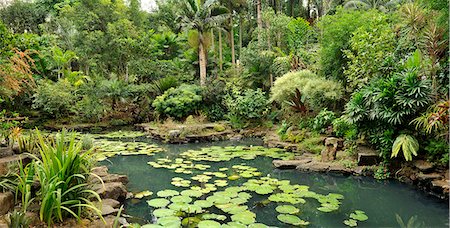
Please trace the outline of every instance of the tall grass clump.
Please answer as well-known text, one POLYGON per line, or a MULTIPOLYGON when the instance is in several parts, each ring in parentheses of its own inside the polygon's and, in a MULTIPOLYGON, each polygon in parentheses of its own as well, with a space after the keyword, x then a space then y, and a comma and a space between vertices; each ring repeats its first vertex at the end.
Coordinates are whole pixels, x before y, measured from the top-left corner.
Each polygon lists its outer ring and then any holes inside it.
POLYGON ((34 155, 35 161, 29 164, 34 167, 35 177, 39 182, 41 187, 36 196, 40 204, 40 219, 50 225, 57 221, 62 221, 66 218, 71 217, 78 219, 89 210, 93 211, 101 217, 101 211, 90 201, 93 199, 101 200, 98 194, 94 191, 88 188, 87 180, 90 174, 91 163, 93 165, 92 149, 83 152, 81 141, 75 141, 75 134, 69 134, 64 130, 54 138, 56 139, 45 139, 37 130, 37 135, 39 143, 39 153, 40 157, 34 155))

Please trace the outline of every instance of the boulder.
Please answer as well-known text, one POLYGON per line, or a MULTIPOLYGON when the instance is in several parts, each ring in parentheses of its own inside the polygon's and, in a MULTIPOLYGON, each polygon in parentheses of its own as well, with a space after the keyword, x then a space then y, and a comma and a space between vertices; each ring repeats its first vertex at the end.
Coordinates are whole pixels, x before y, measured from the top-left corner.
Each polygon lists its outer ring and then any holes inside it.
POLYGON ((321 153, 323 162, 332 161, 336 159, 336 155, 337 151, 343 148, 343 140, 338 138, 333 137, 329 137, 325 139, 325 147, 322 151, 321 153))
POLYGON ((173 139, 178 138, 181 134, 181 130, 170 130, 168 133, 168 137, 171 139, 173 139))
POLYGON ((127 191, 124 184, 121 182, 107 182, 109 183, 104 183, 104 185, 100 184, 96 184, 93 186, 93 190, 97 192, 100 196, 102 198, 108 198, 116 200, 123 202, 126 198, 127 194, 127 191))
POLYGON ((108 168, 105 166, 98 166, 100 167, 96 167, 92 168, 91 172, 94 174, 95 174, 101 177, 108 175, 108 168))
MULTIPOLYGON (((88 224, 87 227, 92 228, 109 228, 113 227, 114 223, 116 219, 116 216, 110 215, 105 217, 104 218, 105 222, 104 223, 101 219, 97 219, 88 224)), ((118 220, 119 226, 122 225, 125 227, 129 225, 125 218, 120 217, 118 220)))
POLYGON ((368 166, 377 165, 380 161, 379 153, 376 151, 368 147, 363 146, 359 146, 361 147, 358 147, 358 153, 357 151, 358 157, 358 166, 368 166))
POLYGON ((0 215, 4 215, 8 213, 14 206, 14 196, 12 192, 3 192, 5 193, 0 193, 0 215))
POLYGON ((418 161, 414 161, 413 165, 422 172, 426 173, 427 172, 431 171, 433 169, 434 165, 431 163, 427 161, 423 160, 416 160, 418 161))
POLYGON ((326 172, 329 170, 330 164, 328 163, 312 161, 312 162, 307 163, 303 164, 297 166, 297 170, 303 171, 320 172, 326 172))
POLYGON ((312 161, 310 159, 306 161, 304 160, 275 160, 272 162, 275 167, 279 169, 294 169, 299 165, 305 164, 312 161))
MULTIPOLYGON (((104 176, 99 177, 104 181, 102 182, 106 183, 113 182, 120 182, 124 184, 125 185, 129 182, 128 178, 126 175, 112 174, 108 174, 104 176)), ((101 182, 98 178, 98 177, 92 176, 90 179, 91 182, 94 183, 101 183, 101 182)))
POLYGON ((428 173, 430 174, 419 173, 417 176, 419 180, 425 181, 439 179, 443 177, 441 174, 437 173, 428 173))
POLYGON ((450 182, 449 180, 441 179, 439 180, 434 180, 431 182, 433 187, 437 188, 441 188, 444 193, 448 193, 450 188, 450 182))
POLYGON ((243 136, 240 134, 238 134, 233 136, 229 139, 232 141, 238 141, 242 140, 243 136))

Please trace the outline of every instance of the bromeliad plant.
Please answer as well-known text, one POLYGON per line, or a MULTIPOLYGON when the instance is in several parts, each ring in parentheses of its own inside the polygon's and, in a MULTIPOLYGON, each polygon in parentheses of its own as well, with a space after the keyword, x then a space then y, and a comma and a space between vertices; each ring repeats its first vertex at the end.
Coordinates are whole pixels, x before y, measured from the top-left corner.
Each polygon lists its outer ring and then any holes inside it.
POLYGON ((101 211, 90 201, 93 199, 101 200, 98 194, 88 188, 87 178, 89 177, 91 165, 93 160, 92 154, 92 150, 82 151, 82 141, 75 142, 75 134, 68 135, 64 129, 54 140, 45 140, 38 130, 37 135, 39 141, 40 153, 41 158, 35 156, 34 168, 35 170, 35 178, 39 181, 41 188, 37 193, 37 198, 40 202, 40 219, 50 225, 56 221, 63 221, 64 218, 70 217, 74 217, 78 219, 88 210, 92 210, 101 218, 101 211))

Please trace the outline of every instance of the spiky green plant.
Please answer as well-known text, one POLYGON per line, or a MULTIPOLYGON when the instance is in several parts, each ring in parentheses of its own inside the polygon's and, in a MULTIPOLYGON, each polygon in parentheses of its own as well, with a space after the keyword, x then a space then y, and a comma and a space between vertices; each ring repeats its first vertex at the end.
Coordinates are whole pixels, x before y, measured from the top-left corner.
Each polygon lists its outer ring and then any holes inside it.
POLYGON ((417 153, 419 149, 419 144, 418 142, 413 136, 405 134, 400 134, 396 139, 392 147, 392 151, 391 158, 393 157, 397 157, 400 150, 402 150, 404 157, 406 161, 411 161, 412 159, 412 155, 417 156, 417 153))
POLYGON ((101 200, 98 194, 94 191, 88 188, 87 178, 90 174, 90 170, 93 159, 92 156, 92 150, 82 151, 82 141, 75 142, 76 135, 73 132, 69 137, 64 129, 59 136, 54 140, 50 141, 43 138, 38 130, 37 135, 39 141, 40 153, 41 158, 35 156, 34 166, 37 180, 40 182, 41 188, 37 193, 38 200, 40 201, 40 219, 50 225, 56 221, 63 221, 64 218, 71 217, 79 219, 87 210, 91 210, 101 217, 101 212, 91 201, 94 197, 99 201, 101 200))

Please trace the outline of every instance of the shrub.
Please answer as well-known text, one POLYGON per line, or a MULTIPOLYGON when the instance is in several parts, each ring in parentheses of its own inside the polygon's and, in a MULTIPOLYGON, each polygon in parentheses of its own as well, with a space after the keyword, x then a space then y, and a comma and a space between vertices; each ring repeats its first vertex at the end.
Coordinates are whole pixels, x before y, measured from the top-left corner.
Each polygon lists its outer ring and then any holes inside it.
POLYGON ((60 80, 55 82, 44 80, 39 83, 39 84, 33 97, 33 108, 40 110, 49 116, 59 118, 67 115, 75 111, 75 102, 77 101, 78 97, 75 92, 76 92, 75 88, 66 80, 60 80))
POLYGON ((329 106, 336 101, 342 98, 343 90, 342 86, 338 83, 318 76, 308 70, 303 70, 295 72, 290 72, 277 79, 271 89, 271 96, 270 100, 278 103, 285 107, 288 106, 294 107, 296 104, 295 100, 299 100, 304 99, 309 106, 314 110, 319 110, 322 108, 329 106), (299 98, 296 91, 298 89, 302 98, 299 98))
POLYGON ((118 102, 121 101, 123 102, 127 98, 131 95, 130 87, 128 83, 124 81, 115 79, 111 79, 113 80, 104 80, 100 83, 100 87, 101 93, 104 97, 110 100, 112 111, 116 110, 118 102))
POLYGON ((157 80, 154 80, 151 85, 152 92, 159 96, 160 95, 161 95, 166 91, 171 88, 176 87, 179 85, 179 82, 177 78, 173 76, 166 76, 168 77, 161 78, 157 80))
POLYGON ((336 118, 334 112, 325 109, 321 111, 320 111, 313 121, 313 129, 318 132, 323 134, 332 123, 336 118))
POLYGON ((194 113, 200 106, 202 100, 201 91, 201 87, 194 85, 188 85, 184 84, 176 88, 171 88, 166 91, 163 95, 159 96, 153 101, 152 105, 159 114, 180 119, 194 113))
POLYGON ((355 124, 352 124, 348 122, 345 118, 341 117, 334 119, 332 123, 333 129, 333 131, 337 137, 343 137, 348 140, 355 140, 357 136, 358 132, 358 131, 355 124))
POLYGON ((431 90, 431 81, 427 79, 420 79, 415 71, 407 71, 400 74, 396 74, 392 76, 375 79, 368 85, 364 87, 359 91, 354 93, 346 106, 345 112, 350 122, 355 123, 359 126, 370 126, 382 124, 387 125, 398 126, 411 122, 411 117, 415 115, 428 105, 431 100, 432 91, 431 90))
POLYGON ((369 10, 365 11, 357 10, 346 10, 342 8, 338 8, 335 14, 331 15, 326 15, 321 18, 318 24, 321 31, 321 33, 319 41, 321 45, 321 50, 319 51, 321 66, 321 74, 339 81, 345 81, 343 70, 347 67, 348 58, 344 55, 343 50, 347 50, 350 44, 350 40, 353 34, 357 29, 371 20, 371 18, 378 17, 380 13, 375 10, 369 10))
POLYGON ((425 149, 427 153, 427 155, 431 161, 436 161, 441 164, 443 165, 447 165, 449 161, 449 146, 447 141, 440 139, 442 140, 431 139, 425 149))
POLYGON ((219 80, 215 79, 210 79, 202 89, 202 110, 210 121, 214 121, 223 120, 226 115, 227 109, 224 103, 224 99, 226 95, 226 89, 225 91, 226 86, 224 81, 219 80))
POLYGON ((290 49, 290 50, 295 52, 299 51, 308 40, 311 30, 311 28, 308 21, 300 17, 292 20, 288 23, 287 27, 289 31, 287 38, 288 40, 288 45, 290 49))
POLYGON ((76 109, 79 116, 84 120, 92 122, 99 122, 109 108, 107 108, 99 98, 95 97, 87 96, 85 94, 81 100, 76 103, 76 109))
POLYGON ((344 71, 348 81, 349 88, 359 88, 368 83, 368 81, 372 78, 383 75, 389 75, 393 68, 393 66, 388 66, 390 56, 392 56, 396 45, 395 34, 388 21, 387 15, 381 14, 378 16, 373 18, 353 32, 353 35, 349 42, 349 49, 344 51, 345 57, 349 60, 348 65, 344 71))
POLYGON ((35 170, 36 174, 35 178, 39 181, 41 187, 37 194, 40 207, 40 219, 50 225, 56 221, 63 221, 64 218, 73 217, 79 219, 86 210, 94 210, 101 218, 101 211, 94 206, 90 199, 95 198, 100 201, 98 194, 88 188, 87 180, 90 174, 90 168, 93 163, 92 150, 86 151, 82 151, 82 141, 75 142, 76 134, 71 134, 68 138, 65 129, 57 136, 55 141, 47 141, 38 133, 41 158, 34 157, 35 161, 31 163, 35 170))
POLYGON ((260 119, 264 117, 268 110, 267 105, 267 99, 264 92, 259 89, 255 90, 249 89, 243 92, 237 92, 234 94, 227 97, 225 101, 229 111, 228 115, 229 115, 230 120, 236 118, 239 120, 247 121, 260 119))

